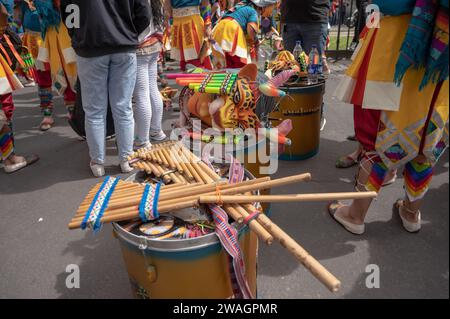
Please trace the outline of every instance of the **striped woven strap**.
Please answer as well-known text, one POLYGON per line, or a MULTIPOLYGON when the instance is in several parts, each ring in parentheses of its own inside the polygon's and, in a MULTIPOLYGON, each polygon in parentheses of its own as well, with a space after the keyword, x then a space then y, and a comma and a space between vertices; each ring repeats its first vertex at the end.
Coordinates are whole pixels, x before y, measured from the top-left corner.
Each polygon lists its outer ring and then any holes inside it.
POLYGON ((159 218, 158 206, 158 202, 159 198, 161 184, 159 182, 154 188, 151 184, 147 184, 144 189, 141 201, 139 207, 139 216, 143 222, 147 222, 159 218))
POLYGON ((83 230, 87 228, 93 229, 94 231, 98 231, 101 227, 101 219, 103 216, 104 212, 108 206, 109 201, 114 190, 119 180, 120 179, 108 176, 104 181, 99 189, 96 194, 83 220, 81 227, 83 230))
MULTIPOLYGON (((216 235, 217 235, 222 245, 231 258, 230 273, 231 282, 236 299, 253 299, 254 297, 249 287, 245 272, 245 265, 242 252, 239 245, 239 235, 237 230, 229 224, 227 214, 220 206, 214 205, 209 205, 211 211, 212 211, 215 224, 216 235)), ((244 177, 244 167, 240 164, 238 160, 232 157, 231 161, 229 179, 229 183, 237 183, 243 181, 244 177)))

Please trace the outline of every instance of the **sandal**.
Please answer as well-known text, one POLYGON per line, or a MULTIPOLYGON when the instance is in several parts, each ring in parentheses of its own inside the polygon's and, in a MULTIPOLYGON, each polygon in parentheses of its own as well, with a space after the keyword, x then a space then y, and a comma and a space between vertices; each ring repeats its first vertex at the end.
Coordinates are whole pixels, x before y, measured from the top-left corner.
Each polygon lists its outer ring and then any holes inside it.
POLYGON ((351 223, 345 220, 341 217, 337 215, 336 214, 337 210, 345 205, 343 205, 343 204, 338 201, 333 201, 335 202, 331 202, 328 206, 328 211, 332 218, 336 221, 349 232, 355 235, 362 235, 365 231, 365 226, 364 224, 360 225, 351 223))
POLYGON ((350 156, 346 156, 339 158, 336 162, 336 168, 349 168, 358 164, 358 160, 356 160, 350 156))
POLYGON ((24 157, 25 161, 22 162, 9 165, 4 164, 4 169, 5 173, 10 174, 18 171, 37 162, 39 160, 39 156, 32 154, 33 155, 26 156, 24 157))
POLYGON ((406 231, 410 233, 416 233, 420 231, 421 227, 421 214, 420 210, 416 212, 410 210, 404 206, 404 200, 400 199, 399 198, 394 205, 394 211, 398 211, 397 212, 401 219, 402 223, 403 226, 406 231), (418 214, 418 222, 411 222, 402 216, 401 211, 402 208, 406 210, 409 213, 414 214, 418 214))
POLYGON ((52 117, 50 116, 45 116, 42 121, 40 125, 40 130, 42 131, 46 131, 50 129, 51 129, 54 124, 54 121, 52 117))

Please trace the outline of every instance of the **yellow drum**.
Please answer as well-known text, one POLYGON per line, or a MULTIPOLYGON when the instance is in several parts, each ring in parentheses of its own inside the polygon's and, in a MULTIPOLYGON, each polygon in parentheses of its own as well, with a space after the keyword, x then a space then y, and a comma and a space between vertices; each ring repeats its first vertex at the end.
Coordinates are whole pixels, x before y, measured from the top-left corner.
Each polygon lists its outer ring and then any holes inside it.
POLYGON ((292 145, 286 147, 284 154, 281 154, 280 159, 285 160, 302 160, 310 158, 316 155, 319 151, 320 137, 320 132, 321 112, 325 87, 325 81, 316 85, 283 87, 282 90, 286 92, 289 96, 282 99, 278 110, 270 114, 270 117, 274 127, 278 126, 282 120, 291 119, 293 124, 293 130, 286 136, 292 141, 292 145))
MULTIPOLYGON (((133 294, 136 298, 151 299, 224 299, 233 297, 229 271, 228 255, 223 249, 215 233, 203 237, 181 240, 154 240, 132 234, 126 231, 117 224, 113 224, 115 235, 119 240, 125 264, 130 280, 133 294)), ((246 274, 250 288, 256 297, 256 270, 258 241, 256 236, 246 228, 240 230, 240 244, 244 257, 246 274)))
MULTIPOLYGON (((178 239, 160 240, 150 237, 137 235, 124 229, 120 224, 114 222, 113 227, 114 235, 119 241, 124 261, 129 277, 134 297, 146 299, 222 299, 233 298, 233 292, 230 279, 228 255, 224 250, 216 234, 212 233, 201 237, 186 239, 178 239)), ((239 227, 239 241, 245 264, 245 271, 249 286, 255 297, 257 293, 257 267, 258 237, 246 227, 239 227)), ((128 180, 141 180, 139 176, 133 175, 128 180)), ((246 176, 253 178, 250 173, 246 172, 246 176)))

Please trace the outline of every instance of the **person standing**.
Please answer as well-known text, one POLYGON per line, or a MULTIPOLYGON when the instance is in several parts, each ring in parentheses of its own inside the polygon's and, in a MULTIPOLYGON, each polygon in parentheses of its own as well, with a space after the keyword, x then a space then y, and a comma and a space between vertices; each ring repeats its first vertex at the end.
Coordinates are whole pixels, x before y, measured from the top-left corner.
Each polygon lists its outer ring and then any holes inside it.
POLYGON ((133 170, 126 159, 133 152, 134 124, 131 100, 136 80, 136 52, 139 42, 138 37, 150 24, 150 9, 148 0, 116 0, 102 1, 62 0, 61 5, 61 11, 67 16, 66 7, 72 3, 80 9, 80 21, 79 28, 70 28, 72 45, 76 52, 77 56, 78 73, 81 85, 83 106, 85 113, 86 136, 91 160, 90 165, 93 175, 99 177, 105 174, 104 166, 105 158, 105 134, 107 109, 109 100, 113 115, 121 170, 124 174, 133 170))
MULTIPOLYGON (((3 168, 6 173, 12 173, 17 171, 34 163, 40 159, 37 155, 32 155, 24 157, 16 154, 14 150, 14 142, 12 126, 12 119, 14 110, 14 106, 12 92, 23 87, 19 80, 11 69, 8 63, 0 53, 0 159, 3 165, 3 168)), ((7 7, 8 1, 0 0, 0 38, 8 25, 8 18, 11 12, 11 7, 7 7)))
MULTIPOLYGON (((295 46, 297 41, 301 41, 303 49, 308 53, 311 51, 313 45, 317 45, 320 55, 324 56, 326 46, 328 31, 328 24, 330 8, 330 0, 310 0, 306 1, 290 0, 283 0, 281 4, 281 14, 282 30, 285 48, 292 52, 295 46)), ((323 65, 324 73, 328 73, 329 68, 325 57, 323 59, 323 65)))
POLYGON ((62 23, 57 1, 49 0, 25 0, 19 2, 20 22, 25 31, 23 38, 23 43, 29 50, 35 61, 35 65, 34 72, 39 88, 38 92, 40 100, 40 105, 43 116, 40 126, 41 131, 47 131, 54 125, 53 112, 53 88, 61 95, 64 96, 64 101, 69 116, 75 102, 76 96, 74 90, 77 74, 75 53, 70 45, 70 39, 66 27, 62 23))
POLYGON ((226 12, 213 31, 213 39, 221 49, 213 48, 214 61, 216 68, 241 68, 250 63, 257 61, 257 52, 260 42, 258 35, 260 27, 259 20, 261 15, 265 17, 271 17, 273 10, 276 6, 278 0, 244 0, 239 2, 232 8, 226 12))
MULTIPOLYGON (((394 209, 401 219, 403 228, 410 233, 418 232, 421 228, 421 208, 433 176, 433 168, 448 146, 449 100, 449 52, 449 2, 445 0, 436 1, 432 0, 417 1, 413 0, 373 0, 384 16, 380 19, 380 27, 368 29, 363 34, 361 47, 336 91, 336 95, 340 100, 354 105, 354 121, 356 136, 363 149, 359 172, 356 177, 355 187, 357 191, 380 191, 389 172, 404 166, 404 181, 405 197, 395 202, 394 209)), ((349 206, 339 202, 332 202, 328 208, 331 216, 348 231, 354 234, 363 234, 365 230, 364 222, 372 202, 371 198, 352 201, 349 206)))
POLYGON ((162 50, 162 27, 164 20, 161 0, 148 0, 151 10, 151 23, 140 37, 140 44, 137 53, 137 72, 136 85, 134 91, 134 96, 135 104, 134 108, 135 128, 136 129, 134 147, 137 149, 151 146, 149 138, 149 132, 152 140, 161 141, 167 138, 162 129, 163 103, 161 95, 158 89, 158 85, 157 81, 158 75, 158 59, 162 50))
POLYGON ((205 58, 202 63, 200 57, 201 49, 206 39, 210 39, 212 35, 211 6, 209 0, 165 0, 166 27, 169 27, 169 22, 173 17, 173 23, 171 27, 171 58, 180 62, 180 67, 184 72, 187 64, 205 68, 213 69, 209 58, 205 58))

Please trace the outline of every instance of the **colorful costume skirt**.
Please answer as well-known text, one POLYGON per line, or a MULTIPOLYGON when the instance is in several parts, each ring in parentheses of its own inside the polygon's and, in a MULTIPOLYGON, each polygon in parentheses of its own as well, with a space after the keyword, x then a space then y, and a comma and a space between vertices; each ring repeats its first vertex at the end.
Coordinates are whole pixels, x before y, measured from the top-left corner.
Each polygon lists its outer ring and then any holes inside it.
POLYGON ((9 94, 18 89, 20 89, 24 87, 11 69, 7 62, 0 53, 0 95, 4 95, 9 94))
POLYGON ((37 65, 41 67, 50 68, 52 78, 53 86, 61 96, 64 94, 68 88, 74 91, 77 78, 76 55, 74 50, 71 45, 71 40, 67 30, 63 23, 57 28, 51 27, 47 30, 43 45, 40 47, 37 59, 37 65))
POLYGON ((199 59, 201 49, 204 39, 204 21, 200 14, 200 11, 198 7, 185 7, 187 8, 175 9, 173 11, 173 25, 171 29, 172 32, 171 37, 171 58, 180 61, 190 61, 199 59))
POLYGON ((231 67, 229 64, 231 60, 239 59, 241 63, 245 65, 251 62, 247 40, 243 30, 239 23, 235 20, 231 18, 223 18, 216 26, 213 31, 213 38, 223 51, 221 52, 213 47, 213 51, 214 63, 217 68, 231 67))
POLYGON ((407 15, 393 17, 387 17, 381 20, 379 29, 370 29, 365 35, 345 78, 338 87, 336 95, 345 102, 355 104, 355 131, 358 139, 367 151, 375 151, 388 169, 394 169, 409 163, 419 155, 424 155, 429 162, 434 164, 442 154, 448 144, 449 97, 448 93, 449 85, 448 80, 439 84, 429 84, 420 92, 419 87, 425 71, 410 69, 406 74, 401 85, 397 86, 393 81, 396 62, 399 56, 400 48, 406 33, 411 16, 407 15))

